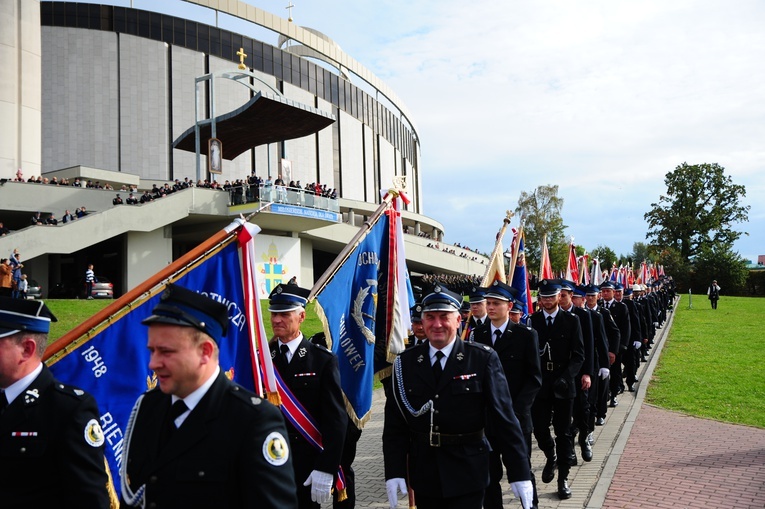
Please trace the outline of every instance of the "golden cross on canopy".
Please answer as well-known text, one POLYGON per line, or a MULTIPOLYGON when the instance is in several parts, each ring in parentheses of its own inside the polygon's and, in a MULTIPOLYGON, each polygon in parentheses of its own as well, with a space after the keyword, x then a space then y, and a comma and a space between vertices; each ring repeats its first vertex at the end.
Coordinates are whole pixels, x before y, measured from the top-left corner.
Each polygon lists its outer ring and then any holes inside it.
POLYGON ((288 21, 291 22, 293 21, 292 14, 292 8, 296 7, 290 2, 288 2, 288 6, 286 6, 286 8, 288 11, 288 21))
POLYGON ((240 57, 240 62, 238 68, 240 70, 245 70, 248 68, 247 67, 244 63, 244 61, 247 56, 244 52, 242 47, 240 47, 239 51, 237 51, 236 55, 240 57))

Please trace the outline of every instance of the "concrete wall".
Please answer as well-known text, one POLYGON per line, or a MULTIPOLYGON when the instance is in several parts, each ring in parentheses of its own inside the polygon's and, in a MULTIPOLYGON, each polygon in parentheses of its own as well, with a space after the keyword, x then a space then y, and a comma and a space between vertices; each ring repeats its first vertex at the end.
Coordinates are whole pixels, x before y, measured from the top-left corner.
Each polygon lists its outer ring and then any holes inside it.
POLYGON ((43 92, 42 113, 43 117, 42 128, 43 137, 42 158, 43 172, 80 165, 119 172, 119 95, 117 34, 103 31, 45 27, 41 30, 44 49, 42 80, 43 92))
POLYGON ((42 165, 41 154, 41 129, 42 113, 40 75, 42 66, 40 24, 40 9, 39 0, 2 0, 0 4, 0 84, 0 171, 0 178, 15 178, 17 170, 21 169, 25 176, 40 175, 42 165))
POLYGON ((126 277, 125 285, 126 290, 130 290, 167 266, 173 261, 172 252, 172 236, 167 234, 166 230, 172 230, 172 226, 164 226, 149 232, 128 231, 126 235, 127 239, 125 263, 126 265, 124 273, 126 277))

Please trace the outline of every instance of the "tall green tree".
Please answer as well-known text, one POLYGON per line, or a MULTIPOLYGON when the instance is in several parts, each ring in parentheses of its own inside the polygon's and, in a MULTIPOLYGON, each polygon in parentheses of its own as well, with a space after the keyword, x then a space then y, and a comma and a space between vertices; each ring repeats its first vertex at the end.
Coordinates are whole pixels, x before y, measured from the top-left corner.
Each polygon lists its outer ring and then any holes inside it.
POLYGON ((601 270, 608 270, 610 271, 614 262, 618 263, 618 259, 615 253, 611 248, 602 245, 598 245, 590 254, 592 259, 597 258, 600 263, 601 270))
POLYGON ((633 248, 632 253, 628 255, 632 262, 633 266, 639 266, 641 262, 642 262, 651 258, 649 247, 646 243, 640 242, 633 243, 633 248))
POLYGON ((746 194, 745 186, 734 184, 731 177, 726 175, 724 168, 715 163, 692 165, 684 163, 665 175, 666 195, 661 195, 658 203, 651 203, 652 209, 643 216, 650 226, 646 238, 651 240, 660 249, 671 248, 677 251, 685 260, 690 260, 704 249, 720 244, 730 246, 744 233, 733 230, 733 224, 748 221, 749 206, 741 205, 740 201, 746 194))
POLYGON ((524 226, 526 240, 525 247, 527 267, 533 272, 538 272, 540 265, 542 241, 545 234, 547 234, 547 242, 554 271, 564 267, 567 255, 566 240, 564 234, 565 227, 561 214, 564 199, 558 196, 559 187, 555 185, 543 185, 538 187, 531 193, 521 192, 515 212, 520 216, 524 226))
POLYGON ((693 267, 692 288, 693 293, 705 293, 712 280, 717 280, 724 293, 729 295, 742 293, 745 288, 748 275, 747 263, 738 253, 733 251, 729 246, 721 245, 717 245, 703 248, 694 261, 693 267))

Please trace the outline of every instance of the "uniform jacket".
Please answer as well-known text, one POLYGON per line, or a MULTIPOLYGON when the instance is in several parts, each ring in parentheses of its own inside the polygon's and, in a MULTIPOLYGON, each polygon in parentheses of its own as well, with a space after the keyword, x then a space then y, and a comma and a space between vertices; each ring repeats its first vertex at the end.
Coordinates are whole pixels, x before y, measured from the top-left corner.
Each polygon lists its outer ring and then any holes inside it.
POLYGON ((335 475, 340 462, 347 425, 347 415, 341 389, 336 356, 326 348, 313 344, 303 337, 289 364, 285 366, 282 356, 278 351, 278 341, 274 340, 269 344, 274 365, 289 388, 294 395, 316 422, 322 435, 324 450, 321 452, 306 441, 288 421, 287 425, 292 449, 296 481, 301 485, 312 471, 316 470, 335 475))
POLYGON ((590 311, 598 313, 602 317, 604 330, 607 344, 608 346, 608 352, 615 354, 615 355, 619 353, 621 346, 621 334, 618 326, 609 310, 598 304, 594 309, 590 309, 590 311))
POLYGON ((295 482, 291 462, 292 450, 286 460, 267 459, 267 450, 275 433, 287 440, 286 428, 280 412, 277 408, 227 379, 222 371, 209 390, 160 450, 160 434, 171 405, 171 396, 163 393, 157 388, 144 394, 134 425, 127 455, 127 473, 132 491, 136 491, 141 485, 146 485, 146 507, 204 508, 215 507, 245 507, 296 508, 295 482))
POLYGON ((531 408, 535 398, 542 385, 542 378, 539 359, 539 350, 537 334, 532 328, 510 322, 504 332, 492 346, 491 321, 474 330, 474 342, 493 347, 500 359, 508 384, 513 403, 513 409, 521 425, 523 432, 527 434, 532 431, 531 408))
MULTIPOLYGON (((625 298, 622 302, 626 305, 630 319, 630 329, 631 333, 630 342, 633 343, 637 341, 642 343, 642 339, 647 337, 647 334, 644 334, 641 322, 641 319, 637 305, 630 299, 625 298)), ((632 347, 632 343, 628 346, 632 347)))
POLYGON ((43 365, 43 370, 24 393, 20 394, 5 410, 0 418, 0 508, 73 507, 108 508, 107 477, 104 465, 103 433, 92 424, 98 424, 99 412, 95 399, 83 391, 56 381, 47 367, 43 365), (15 433, 28 433, 25 437, 15 433))
MULTIPOLYGON (((582 375, 586 374, 594 377, 597 373, 594 372, 595 361, 594 334, 592 321, 590 313, 583 309, 573 305, 569 311, 566 311, 578 316, 582 333, 584 349, 584 361, 580 369, 577 379, 578 382, 582 375)), ((579 383, 577 386, 580 387, 579 383)))
POLYGON ((451 435, 480 433, 490 422, 494 432, 491 447, 502 453, 510 482, 530 479, 526 447, 521 428, 512 408, 512 401, 499 358, 490 347, 456 340, 451 353, 446 362, 440 381, 436 383, 429 357, 429 345, 425 344, 404 351, 399 357, 402 379, 398 379, 394 367, 393 396, 386 399, 383 444, 386 479, 408 477, 414 492, 440 498, 457 496, 485 488, 489 483, 489 445, 486 438, 477 437, 458 444, 433 447, 428 442, 431 413, 426 411, 421 417, 413 417, 400 401, 399 382, 403 382, 403 390, 410 405, 417 411, 429 400, 434 401, 434 432, 451 435))
POLYGON ((538 333, 540 349, 540 360, 543 382, 538 398, 550 398, 555 397, 574 398, 576 394, 575 379, 584 361, 584 343, 578 317, 572 314, 559 309, 552 326, 548 328, 543 311, 538 311, 531 315, 531 325, 538 333))
POLYGON ((625 304, 614 299, 609 307, 604 303, 603 305, 611 314, 620 331, 620 350, 616 352, 626 350, 631 337, 631 329, 629 311, 625 304))
POLYGON ((600 368, 610 368, 610 362, 608 356, 609 351, 608 346, 608 339, 604 325, 604 317, 599 312, 585 308, 590 315, 593 329, 594 351, 594 362, 593 371, 595 377, 600 368))

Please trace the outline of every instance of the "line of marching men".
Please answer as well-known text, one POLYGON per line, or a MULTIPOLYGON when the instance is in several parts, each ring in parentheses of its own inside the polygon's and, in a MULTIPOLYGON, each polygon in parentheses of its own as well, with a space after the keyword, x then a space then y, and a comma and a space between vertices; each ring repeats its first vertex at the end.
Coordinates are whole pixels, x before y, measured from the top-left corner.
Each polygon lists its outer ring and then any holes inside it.
MULTIPOLYGON (((497 353, 506 378, 514 413, 520 424, 530 465, 533 434, 546 459, 541 478, 544 483, 551 483, 557 477, 557 494, 561 500, 572 496, 568 481, 569 468, 577 464, 576 441, 585 462, 593 460, 594 427, 604 425, 607 409, 618 405, 618 397, 626 389, 634 393, 639 362, 645 362, 657 329, 662 326, 674 297, 674 283, 668 277, 649 285, 633 285, 627 288, 616 282, 607 281, 600 285, 580 285, 564 280, 542 280, 538 288, 537 310, 523 323, 521 309, 516 304, 520 294, 515 288, 497 281, 487 288, 474 288, 460 310, 462 314, 461 336, 469 342, 484 345, 497 353)), ((483 508, 503 508, 501 485, 504 460, 498 448, 490 454, 490 482, 484 493, 483 508)), ((427 339, 421 320, 422 308, 416 305, 412 312, 413 326, 410 348, 427 339)), ((531 480, 533 493, 528 507, 538 507, 536 484, 532 473, 531 480)))
MULTIPOLYGON (((462 296, 436 284, 413 310, 414 334, 409 347, 394 360, 390 376, 384 382, 386 394, 383 452, 389 506, 397 507, 399 493, 410 495, 419 509, 471 509, 503 507, 500 481, 505 471, 514 493, 525 509, 539 505, 530 460, 532 433, 547 457, 541 480, 548 484, 558 475, 558 496, 569 499, 568 472, 577 460, 574 443, 578 432, 583 461, 592 460, 592 430, 602 424, 608 405, 615 406, 622 383, 622 365, 628 390, 634 390, 635 371, 656 330, 664 321, 672 295, 659 284, 630 292, 611 283, 583 288, 567 281, 545 281, 539 283, 538 309, 524 325, 514 305, 518 296, 512 287, 499 282, 469 295, 473 314, 460 340, 462 296)), ((360 431, 348 424, 335 354, 305 338, 301 331, 309 290, 292 285, 278 285, 268 298, 273 335, 269 353, 299 411, 286 420, 274 406, 230 380, 217 361, 221 347, 227 347, 228 307, 193 290, 170 283, 145 323, 151 368, 159 384, 136 400, 125 434, 120 476, 121 506, 160 507, 249 507, 317 509, 332 498, 335 509, 355 507, 352 463, 360 431)), ((0 297, 0 486, 4 507, 84 506, 104 508, 117 506, 103 463, 105 438, 95 399, 83 390, 57 382, 42 360, 53 315, 43 303, 0 297), (63 466, 43 484, 27 481, 49 465, 63 466)))

